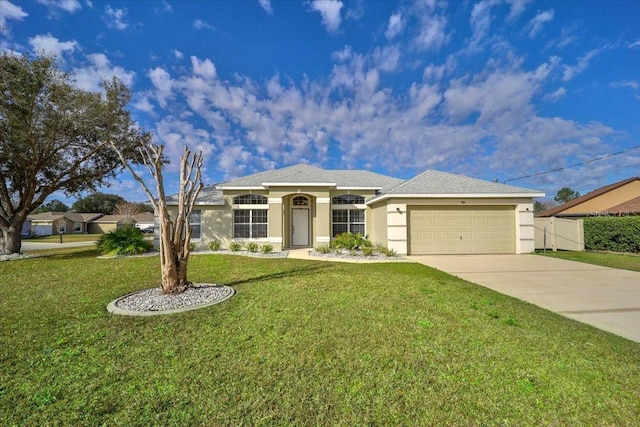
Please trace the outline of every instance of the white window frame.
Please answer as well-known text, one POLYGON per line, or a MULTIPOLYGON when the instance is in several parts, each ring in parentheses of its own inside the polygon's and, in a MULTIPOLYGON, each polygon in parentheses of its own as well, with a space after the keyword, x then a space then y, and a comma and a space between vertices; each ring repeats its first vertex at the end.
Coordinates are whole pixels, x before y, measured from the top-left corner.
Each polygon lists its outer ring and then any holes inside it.
POLYGON ((191 240, 196 241, 201 241, 202 239, 202 210, 198 209, 194 209, 191 213, 189 220, 188 226, 191 230, 192 234, 193 232, 192 226, 199 226, 199 237, 191 237, 190 241, 191 240), (192 218, 192 215, 196 212, 198 212, 199 221, 195 222, 192 218))
POLYGON ((75 222, 74 225, 74 233, 82 233, 82 223, 78 222, 75 222))
POLYGON ((268 197, 263 195, 257 195, 245 194, 233 197, 232 214, 232 232, 233 240, 241 242, 244 241, 260 241, 267 242, 269 235, 269 212, 268 197), (241 210, 246 210, 251 211, 249 214, 249 223, 236 223, 236 217, 235 212, 241 210), (249 237, 236 237, 236 224, 249 225, 249 237), (265 237, 253 237, 253 224, 265 224, 265 237), (254 222, 254 215, 252 211, 265 211, 266 215, 266 222, 254 222), (243 200, 241 198, 246 196, 260 196, 260 202, 256 204, 256 199, 252 200, 252 203, 236 203, 243 200))
POLYGON ((366 204, 364 204, 364 196, 358 195, 343 194, 341 195, 333 196, 331 199, 331 239, 335 238, 334 233, 334 224, 347 224, 347 232, 352 232, 352 225, 362 225, 363 231, 362 235, 366 237, 366 222, 367 218, 366 209, 366 204), (336 197, 342 197, 345 196, 362 197, 363 204, 337 204, 333 202, 336 197), (334 211, 347 211, 347 222, 334 222, 334 211), (362 222, 351 222, 351 211, 353 210, 362 211, 364 219, 362 222))

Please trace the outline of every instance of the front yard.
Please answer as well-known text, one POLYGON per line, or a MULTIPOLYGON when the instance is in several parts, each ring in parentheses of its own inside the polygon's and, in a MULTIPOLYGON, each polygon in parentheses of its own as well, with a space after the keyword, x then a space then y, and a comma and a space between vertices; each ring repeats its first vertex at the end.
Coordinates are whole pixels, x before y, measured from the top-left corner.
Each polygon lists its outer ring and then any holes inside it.
POLYGON ((0 302, 0 417, 3 425, 328 425, 633 425, 640 417, 640 345, 417 264, 406 263, 346 264, 280 259, 258 259, 220 255, 194 256, 190 263, 191 281, 224 283, 236 288, 238 295, 223 304, 177 315, 146 318, 120 317, 106 313, 106 303, 129 292, 158 285, 158 257, 129 259, 95 259, 95 250, 72 249, 61 255, 0 263, 2 295, 0 302))
POLYGON ((578 251, 547 251, 546 253, 538 252, 540 254, 547 256, 559 258, 574 261, 604 266, 607 267, 635 271, 640 271, 640 254, 631 254, 609 253, 600 252, 578 251))

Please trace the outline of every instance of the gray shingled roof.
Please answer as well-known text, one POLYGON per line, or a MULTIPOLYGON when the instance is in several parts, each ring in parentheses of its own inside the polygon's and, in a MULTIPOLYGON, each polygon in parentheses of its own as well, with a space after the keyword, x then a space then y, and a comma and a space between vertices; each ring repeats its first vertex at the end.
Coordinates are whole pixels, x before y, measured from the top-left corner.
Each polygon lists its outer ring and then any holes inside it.
POLYGON ((520 194, 527 195, 540 192, 533 190, 479 179, 451 173, 432 170, 428 170, 414 177, 391 189, 384 194, 389 195, 403 195, 414 194, 418 195, 445 194, 481 194, 485 195, 496 194, 520 194))
POLYGON ((28 215, 28 219, 34 221, 51 221, 56 220, 61 218, 65 218, 73 222, 88 222, 96 218, 103 216, 103 214, 99 213, 85 213, 63 212, 43 212, 43 213, 28 215))
MULTIPOLYGON (((224 205, 222 189, 254 187, 261 187, 265 184, 277 184, 296 183, 305 184, 322 183, 349 188, 367 187, 380 189, 380 194, 371 198, 368 202, 393 195, 444 195, 459 194, 488 195, 519 194, 530 197, 536 197, 542 193, 535 190, 477 179, 461 175, 433 170, 429 170, 406 181, 396 178, 364 170, 327 170, 304 164, 299 164, 293 166, 261 172, 232 180, 216 185, 205 187, 199 194, 197 205, 224 205)), ((177 204, 177 194, 166 198, 169 204, 177 204)))
POLYGON ((299 164, 279 169, 266 171, 231 180, 218 185, 219 188, 246 187, 259 187, 266 183, 276 184, 289 183, 327 183, 334 184, 339 187, 368 187, 386 189, 400 184, 403 180, 392 177, 368 171, 360 170, 326 170, 316 167, 304 164, 299 164))
MULTIPOLYGON (((224 201, 222 191, 216 188, 217 183, 213 185, 205 186, 200 192, 198 196, 196 204, 199 205, 224 205, 224 201)), ((178 200, 178 196, 176 193, 175 195, 167 196, 166 199, 167 204, 172 205, 177 204, 178 200)))

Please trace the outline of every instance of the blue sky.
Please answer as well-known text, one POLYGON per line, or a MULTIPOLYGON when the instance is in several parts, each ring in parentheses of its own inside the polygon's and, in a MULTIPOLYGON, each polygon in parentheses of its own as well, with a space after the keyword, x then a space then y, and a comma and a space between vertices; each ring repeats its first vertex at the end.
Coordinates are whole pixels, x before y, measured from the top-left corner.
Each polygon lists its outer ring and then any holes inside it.
MULTIPOLYGON (((134 90, 131 108, 134 118, 164 144, 172 160, 166 184, 170 192, 176 190, 174 168, 185 143, 205 153, 205 183, 211 184, 258 171, 304 162, 325 168, 367 169, 407 179, 427 169, 438 169, 545 191, 550 196, 566 185, 583 193, 640 173, 640 132, 640 1, 579 1, 541 2, 508 0, 395 2, 387 1, 196 1, 0 0, 0 48, 23 52, 46 51, 56 55, 62 68, 73 73, 78 87, 97 91, 101 80, 116 75, 134 90), (512 179, 560 168, 567 169, 524 179, 512 179), (625 152, 595 161, 590 160, 621 151, 625 152)), ((144 200, 144 195, 125 173, 108 191, 132 200, 144 200)))

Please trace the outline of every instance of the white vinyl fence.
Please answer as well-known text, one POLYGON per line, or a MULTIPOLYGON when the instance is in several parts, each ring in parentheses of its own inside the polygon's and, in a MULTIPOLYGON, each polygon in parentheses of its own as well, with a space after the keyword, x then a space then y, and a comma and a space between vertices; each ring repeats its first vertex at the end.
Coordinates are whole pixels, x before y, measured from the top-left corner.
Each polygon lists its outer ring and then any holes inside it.
POLYGON ((567 219, 551 217, 549 218, 535 218, 534 222, 535 228, 535 249, 560 250, 584 251, 584 228, 582 219, 567 219))

